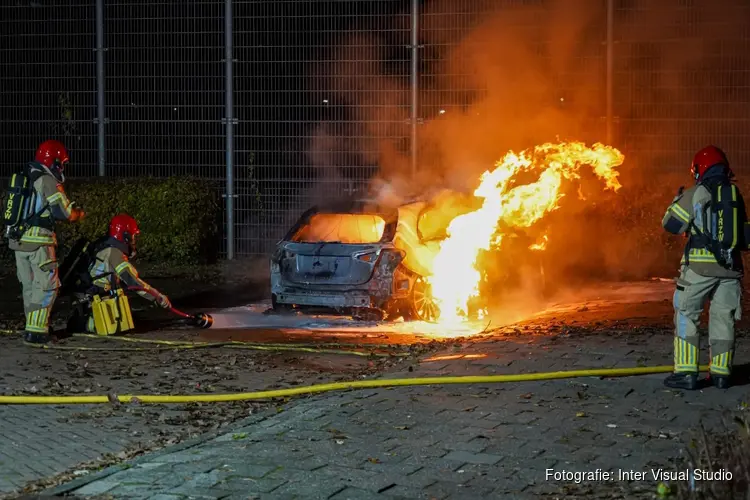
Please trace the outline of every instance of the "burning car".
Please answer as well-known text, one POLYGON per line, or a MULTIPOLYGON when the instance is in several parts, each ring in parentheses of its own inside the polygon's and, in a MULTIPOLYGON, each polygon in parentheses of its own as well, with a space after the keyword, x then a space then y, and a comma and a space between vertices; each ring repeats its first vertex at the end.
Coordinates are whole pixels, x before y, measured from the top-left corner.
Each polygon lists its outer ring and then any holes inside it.
MULTIPOLYGON (((446 204, 433 200, 415 202, 391 209, 376 208, 364 201, 313 207, 303 213, 281 241, 271 259, 272 308, 276 311, 324 308, 366 319, 403 318, 407 320, 435 321, 441 313, 433 300, 429 280, 432 260, 439 250, 439 241, 444 238, 446 225, 457 213, 442 216, 446 204)), ((464 212, 472 209, 473 203, 458 203, 464 212)))
MULTIPOLYGON (((590 147, 581 142, 544 143, 519 153, 510 151, 490 169, 481 174, 471 196, 445 189, 427 201, 417 201, 389 209, 377 208, 362 202, 348 206, 316 207, 306 211, 279 244, 271 263, 272 298, 274 310, 321 306, 360 315, 439 321, 444 324, 486 317, 489 297, 482 294, 479 287, 484 283, 502 283, 502 267, 519 260, 509 254, 502 258, 492 258, 490 252, 512 250, 514 237, 529 231, 550 212, 557 210, 572 181, 581 180, 581 166, 591 166, 593 176, 604 182, 606 190, 617 191, 620 187, 617 168, 625 158, 616 148, 597 143, 590 147)), ((548 236, 543 232, 524 244, 523 252, 545 250, 548 236)), ((579 183, 579 200, 585 198, 579 183)))

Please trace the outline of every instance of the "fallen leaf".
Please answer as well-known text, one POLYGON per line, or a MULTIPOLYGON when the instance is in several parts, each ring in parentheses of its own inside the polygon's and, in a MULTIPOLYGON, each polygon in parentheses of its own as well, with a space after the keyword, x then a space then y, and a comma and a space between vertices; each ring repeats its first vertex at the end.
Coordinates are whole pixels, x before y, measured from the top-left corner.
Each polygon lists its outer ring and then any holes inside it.
POLYGON ((584 412, 577 412, 576 415, 576 417, 586 417, 586 413, 584 412))
POLYGON ((367 459, 369 463, 378 464, 382 462, 377 458, 376 458, 371 457, 367 459))

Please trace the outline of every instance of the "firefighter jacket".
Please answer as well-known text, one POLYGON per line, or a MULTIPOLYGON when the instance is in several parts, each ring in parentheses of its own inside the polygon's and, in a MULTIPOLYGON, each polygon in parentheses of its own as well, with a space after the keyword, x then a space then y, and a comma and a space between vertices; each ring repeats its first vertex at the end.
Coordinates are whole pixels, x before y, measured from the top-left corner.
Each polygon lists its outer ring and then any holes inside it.
POLYGON ((24 209, 23 219, 28 219, 30 227, 23 233, 19 241, 9 240, 9 248, 15 251, 32 252, 43 246, 57 246, 57 238, 54 224, 59 221, 73 220, 74 216, 73 209, 73 204, 68 198, 61 184, 46 167, 36 162, 29 163, 30 175, 41 174, 33 184, 33 193, 24 209))
MULTIPOLYGON (((681 262, 681 266, 685 266, 701 276, 723 278, 732 278, 741 279, 744 273, 742 259, 738 251, 732 268, 726 268, 720 265, 710 250, 689 236, 696 234, 701 228, 705 228, 703 220, 706 206, 711 200, 711 192, 704 186, 699 184, 684 191, 675 198, 668 208, 662 220, 663 227, 669 232, 675 234, 686 234, 688 238, 681 262)), ((710 217, 710 207, 708 211, 710 217)))
POLYGON ((95 286, 107 292, 113 289, 135 287, 142 288, 147 291, 136 291, 144 299, 161 304, 169 303, 167 297, 154 289, 139 277, 139 273, 133 265, 129 262, 127 245, 113 238, 108 238, 96 253, 95 258, 89 267, 89 273, 95 286))

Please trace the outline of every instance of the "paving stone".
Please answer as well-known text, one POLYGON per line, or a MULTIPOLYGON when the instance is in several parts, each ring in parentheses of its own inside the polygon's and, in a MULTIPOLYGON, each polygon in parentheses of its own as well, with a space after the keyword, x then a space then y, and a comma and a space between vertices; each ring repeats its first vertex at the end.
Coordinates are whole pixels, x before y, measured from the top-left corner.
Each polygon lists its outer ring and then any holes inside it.
POLYGON ((265 477, 260 479, 248 478, 231 478, 220 483, 221 490, 225 491, 251 494, 252 493, 270 493, 288 482, 286 478, 278 477, 273 478, 265 477))
POLYGON ((394 480, 397 485, 399 485, 424 488, 439 481, 446 482, 454 482, 461 483, 466 481, 469 475, 465 475, 449 469, 441 469, 427 466, 417 471, 404 477, 396 477, 394 480))
POLYGON ((273 466, 244 463, 231 463, 223 466, 217 470, 223 480, 234 477, 251 478, 262 478, 279 467, 277 466, 273 466))
POLYGON ((118 480, 111 481, 104 480, 91 483, 77 490, 77 495, 87 496, 91 496, 100 495, 109 491, 115 488, 122 483, 118 480))
POLYGON ((160 491, 167 491, 184 484, 187 478, 183 476, 177 475, 174 472, 170 474, 166 474, 152 483, 154 488, 160 491))
POLYGON ((121 483, 120 485, 106 492, 106 495, 111 495, 117 498, 137 499, 150 497, 161 492, 154 489, 149 485, 133 484, 135 485, 121 483))
POLYGON ((232 491, 215 489, 208 489, 189 487, 184 487, 171 490, 168 494, 180 495, 183 499, 194 500, 218 500, 226 497, 233 493, 232 491))
POLYGON ((476 438, 469 441, 451 441, 444 443, 443 447, 447 450, 454 451, 464 451, 474 453, 480 453, 487 449, 491 445, 491 441, 488 439, 476 438))
POLYGON ((436 482, 424 489, 425 493, 431 498, 440 499, 451 497, 458 498, 476 498, 470 496, 466 490, 460 483, 442 482, 436 482))
POLYGON ((331 478, 321 477, 302 482, 288 482, 273 491, 274 497, 282 497, 289 496, 299 498, 322 499, 328 499, 347 488, 347 484, 342 481, 332 480, 331 478))
POLYGON ((397 485, 391 488, 390 488, 382 493, 381 496, 392 498, 417 499, 423 498, 427 498, 427 493, 423 489, 419 488, 412 488, 405 486, 397 485))
POLYGON ((404 463, 396 464, 376 463, 368 461, 360 465, 360 469, 371 471, 380 474, 386 474, 390 476, 406 476, 420 470, 423 466, 413 463, 404 463))
POLYGON ((348 487, 337 494, 331 497, 330 496, 331 500, 362 500, 381 499, 384 497, 382 495, 365 490, 357 488, 352 487, 348 487))
POLYGON ((463 451, 452 451, 443 458, 446 460, 454 461, 462 463, 474 463, 495 464, 502 460, 502 456, 479 453, 474 453, 463 451))
POLYGON ((314 472, 327 476, 333 480, 340 480, 345 484, 349 486, 355 486, 360 489, 371 491, 378 493, 396 484, 396 479, 404 476, 401 474, 389 474, 386 472, 377 472, 372 470, 356 469, 334 466, 330 466, 314 472))
POLYGON ((407 445, 403 445, 389 451, 389 452, 385 454, 385 458, 381 457, 384 461, 393 462, 403 461, 411 457, 424 458, 438 458, 443 457, 450 452, 439 446, 429 447, 407 445))

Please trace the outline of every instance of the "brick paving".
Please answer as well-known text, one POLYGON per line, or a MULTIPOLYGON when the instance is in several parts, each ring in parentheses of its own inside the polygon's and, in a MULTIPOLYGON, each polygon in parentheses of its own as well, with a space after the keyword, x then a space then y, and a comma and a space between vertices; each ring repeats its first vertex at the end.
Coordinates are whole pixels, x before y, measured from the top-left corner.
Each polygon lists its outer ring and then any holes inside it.
MULTIPOLYGON (((689 394, 663 388, 663 374, 615 379, 583 378, 519 383, 408 387, 330 393, 290 402, 282 412, 255 418, 225 434, 192 447, 140 459, 127 468, 71 490, 72 494, 136 499, 219 498, 320 498, 343 499, 382 498, 537 498, 539 494, 556 492, 562 484, 546 480, 546 470, 590 471, 647 470, 660 466, 671 468, 690 432, 701 421, 713 427, 719 422, 722 409, 738 409, 747 393, 743 386, 721 391, 711 388, 689 394)), ((516 373, 587 368, 669 364, 672 340, 668 332, 650 334, 640 331, 591 336, 517 337, 481 342, 450 349, 411 367, 388 373, 385 378, 516 373)), ((650 477, 635 486, 654 492, 657 484, 650 477)), ((608 485, 626 489, 628 485, 610 481, 608 485)), ((741 339, 738 352, 743 353, 746 342, 741 339)))
POLYGON ((0 483, 0 492, 8 492, 22 487, 28 482, 61 473, 82 463, 96 459, 104 455, 121 453, 135 438, 133 434, 139 420, 136 415, 113 417, 105 428, 88 425, 78 418, 88 412, 96 409, 92 406, 34 406, 0 406, 0 483))

